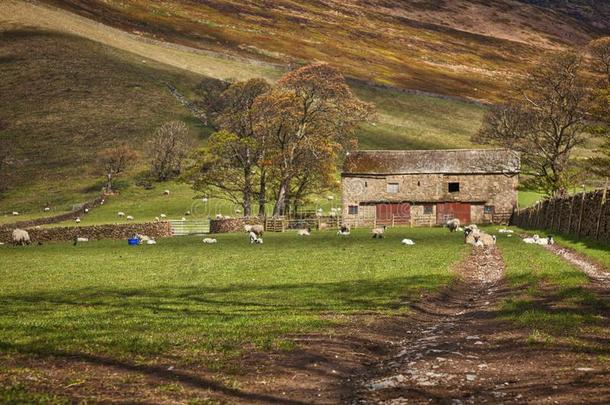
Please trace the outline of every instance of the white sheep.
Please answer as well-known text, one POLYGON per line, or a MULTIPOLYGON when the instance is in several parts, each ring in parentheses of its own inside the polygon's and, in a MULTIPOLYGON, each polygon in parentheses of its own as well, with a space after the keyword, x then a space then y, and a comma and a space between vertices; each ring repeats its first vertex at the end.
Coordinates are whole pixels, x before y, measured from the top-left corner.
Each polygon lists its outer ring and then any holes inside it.
POLYGON ((149 241, 154 239, 146 235, 136 234, 136 238, 140 240, 142 242, 147 242, 149 241))
POLYGON ((147 240, 146 243, 148 245, 155 245, 158 243, 153 239, 149 239, 151 240, 147 240))
POLYGON ((184 215, 189 216, 191 215, 191 211, 189 210, 187 211, 186 211, 184 215))
POLYGON ((167 190, 164 190, 163 194, 168 196, 169 194, 170 196, 170 190, 166 189, 167 190))
POLYGON ((81 221, 81 220, 78 216, 75 220, 76 223, 80 223, 81 221))
POLYGON ((300 236, 310 236, 311 234, 311 228, 307 227, 309 228, 304 229, 300 229, 297 231, 297 235, 300 236))
POLYGON ((89 242, 89 239, 84 237, 75 237, 73 240, 73 245, 75 246, 79 243, 84 243, 89 242))
POLYGON ((539 235, 536 234, 532 236, 534 237, 528 237, 523 239, 523 242, 527 244, 538 244, 538 242, 540 239, 539 235))
POLYGON ((159 217, 155 217, 154 220, 156 222, 160 222, 160 218, 159 217))
POLYGON ((13 211, 12 214, 14 216, 18 216, 19 214, 19 212, 15 211, 13 211))
POLYGON ((456 218, 452 219, 451 219, 446 222, 446 225, 450 232, 454 232, 458 230, 460 227, 460 220, 456 218))
POLYGON ((372 234, 374 239, 379 238, 381 238, 380 239, 384 237, 385 229, 386 231, 386 225, 382 225, 382 227, 373 228, 372 230, 372 234))
POLYGON ((44 210, 44 212, 49 212, 50 211, 50 207, 45 207, 44 210))
POLYGON ((181 219, 182 221, 186 221, 188 220, 184 217, 182 217, 181 219))
POLYGON ((510 234, 514 233, 514 231, 509 229, 506 229, 502 228, 504 229, 499 229, 498 232, 504 234, 510 234))
POLYGON ((165 219, 167 217, 166 214, 162 214, 164 213, 160 214, 160 218, 165 219))
POLYGON ((14 229, 12 233, 12 243, 15 245, 29 245, 31 244, 31 240, 29 234, 26 230, 20 229, 14 229))
POLYGON ((89 213, 89 209, 87 208, 85 208, 84 212, 87 213, 89 213))
POLYGON ((216 244, 217 242, 218 241, 214 238, 205 238, 204 240, 203 238, 203 243, 206 244, 216 244))
POLYGON ((256 233, 252 230, 249 233, 250 239, 250 243, 253 244, 261 244, 263 243, 263 239, 256 233))
POLYGON ((221 214, 216 214, 215 218, 216 220, 220 220, 223 219, 223 215, 221 214))
POLYGON ((414 241, 410 239, 404 239, 400 242, 404 245, 407 246, 411 245, 415 245, 414 241))
POLYGON ((116 214, 120 217, 125 217, 125 213, 123 212, 119 212, 116 214))
POLYGON ((207 203, 208 202, 208 198, 207 197, 203 197, 202 200, 203 203, 207 203))
POLYGON ((263 235, 264 231, 264 226, 259 224, 249 225, 247 224, 243 226, 246 233, 254 232, 257 236, 257 237, 261 237, 263 235))
POLYGON ((131 221, 135 220, 134 219, 134 217, 130 215, 129 214, 126 218, 126 220, 131 221))

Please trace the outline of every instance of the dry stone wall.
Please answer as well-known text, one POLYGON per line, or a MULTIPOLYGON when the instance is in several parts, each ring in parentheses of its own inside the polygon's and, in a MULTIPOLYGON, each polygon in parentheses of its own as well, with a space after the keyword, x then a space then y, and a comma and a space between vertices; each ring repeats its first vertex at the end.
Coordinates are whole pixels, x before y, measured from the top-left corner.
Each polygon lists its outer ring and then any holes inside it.
MULTIPOLYGON (((61 227, 49 228, 28 228, 27 230, 33 243, 52 241, 70 241, 77 237, 87 238, 91 240, 114 239, 126 239, 132 236, 136 233, 146 235, 153 238, 168 237, 172 236, 171 227, 168 222, 156 222, 152 223, 114 224, 90 226, 61 227)), ((10 229, 0 229, 0 242, 6 243, 10 243, 12 238, 12 228, 10 229)))
POLYGON ((243 232, 246 224, 254 225, 255 224, 259 224, 264 225, 264 220, 256 217, 250 218, 245 218, 241 218, 219 219, 214 219, 210 220, 210 233, 213 234, 235 232, 243 232))
POLYGON ((610 242, 610 203, 608 199, 610 195, 607 190, 596 190, 567 197, 545 200, 534 206, 517 212, 513 217, 512 224, 525 228, 544 229, 551 231, 604 242, 610 242))

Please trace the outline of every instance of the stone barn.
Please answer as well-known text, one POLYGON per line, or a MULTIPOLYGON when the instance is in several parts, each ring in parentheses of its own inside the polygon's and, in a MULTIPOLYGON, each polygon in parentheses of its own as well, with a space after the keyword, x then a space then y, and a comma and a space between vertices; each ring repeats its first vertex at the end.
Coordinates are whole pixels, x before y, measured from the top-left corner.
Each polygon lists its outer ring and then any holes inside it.
POLYGON ((440 225, 453 218, 457 218, 463 223, 506 223, 517 206, 517 190, 520 167, 520 157, 518 153, 505 149, 481 149, 477 150, 416 150, 394 151, 358 151, 347 153, 342 174, 342 209, 343 221, 350 226, 391 225, 440 225))

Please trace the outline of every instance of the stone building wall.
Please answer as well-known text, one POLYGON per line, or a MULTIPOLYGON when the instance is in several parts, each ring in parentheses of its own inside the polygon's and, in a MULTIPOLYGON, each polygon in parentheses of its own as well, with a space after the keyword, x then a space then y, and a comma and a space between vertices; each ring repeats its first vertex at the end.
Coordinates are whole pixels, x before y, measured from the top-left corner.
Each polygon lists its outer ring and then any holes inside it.
MULTIPOLYGON (((423 215, 423 206, 417 203, 458 202, 468 202, 473 204, 471 214, 473 221, 480 221, 491 220, 491 215, 483 213, 485 204, 494 206, 496 212, 509 213, 517 206, 518 175, 490 174, 474 174, 454 175, 432 174, 415 174, 413 175, 394 175, 382 176, 372 175, 366 176, 344 175, 342 179, 342 186, 343 218, 350 218, 348 207, 352 205, 358 205, 363 202, 410 202, 412 206, 412 215, 423 215), (460 183, 460 191, 452 193, 448 192, 448 184, 454 182, 460 183), (398 183, 398 193, 389 193, 387 189, 388 183, 398 183)), ((365 211, 361 205, 358 215, 374 215, 374 206, 369 206, 365 211)), ((436 206, 435 208, 431 217, 436 215, 436 206)))

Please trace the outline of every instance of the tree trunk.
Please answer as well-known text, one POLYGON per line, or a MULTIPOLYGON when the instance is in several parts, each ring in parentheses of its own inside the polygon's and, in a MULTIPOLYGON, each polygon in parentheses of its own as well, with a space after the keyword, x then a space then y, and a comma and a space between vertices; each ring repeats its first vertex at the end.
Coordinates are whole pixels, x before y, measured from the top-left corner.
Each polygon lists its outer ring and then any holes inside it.
POLYGON ((261 171, 260 179, 259 196, 259 206, 258 213, 259 217, 264 217, 266 214, 266 172, 263 168, 261 171))
POLYGON ((244 167, 244 183, 243 198, 243 202, 244 216, 248 218, 251 214, 252 187, 252 175, 250 167, 244 167))
POLYGON ((109 194, 112 193, 112 185, 113 177, 111 173, 108 173, 107 175, 106 192, 107 193, 109 194))
POLYGON ((278 195, 274 208, 273 215, 276 216, 281 216, 285 214, 286 204, 287 203, 290 179, 282 179, 279 190, 278 195))

